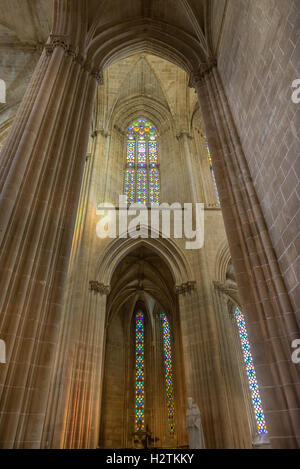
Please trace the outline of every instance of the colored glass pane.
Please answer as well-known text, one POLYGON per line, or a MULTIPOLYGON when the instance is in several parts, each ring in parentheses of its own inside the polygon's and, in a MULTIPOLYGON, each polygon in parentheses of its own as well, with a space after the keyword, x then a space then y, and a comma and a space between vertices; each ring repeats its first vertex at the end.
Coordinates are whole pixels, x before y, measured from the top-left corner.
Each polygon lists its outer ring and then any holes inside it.
POLYGON ((161 313, 160 317, 162 321, 163 344, 164 354, 164 369, 166 392, 166 397, 168 418, 168 422, 170 434, 173 435, 175 432, 175 408, 174 401, 173 378, 172 364, 171 343, 171 338, 170 327, 168 319, 165 313, 161 313))
POLYGON ((207 148, 209 164, 210 164, 210 168, 213 182, 217 198, 217 199, 219 203, 219 196, 216 181, 214 171, 213 172, 212 158, 209 147, 207 140, 205 143, 207 148))
POLYGON ((136 374, 135 391, 136 400, 135 407, 135 423, 136 431, 144 431, 145 426, 144 419, 145 398, 144 383, 144 316, 142 312, 136 313, 136 342, 135 365, 135 376, 136 374))
POLYGON ((151 203, 160 203, 160 183, 159 172, 158 168, 150 168, 149 173, 149 196, 151 203))
POLYGON ((156 137, 157 133, 156 129, 150 122, 143 118, 139 118, 128 127, 127 142, 127 148, 126 165, 124 179, 124 192, 128 199, 128 203, 159 203, 160 199, 160 183, 159 170, 158 147, 156 137))
POLYGON ((243 356, 252 400, 257 427, 259 434, 267 433, 266 423, 261 399, 252 357, 250 344, 246 325, 244 315, 239 308, 236 308, 234 315, 238 329, 240 339, 241 343, 243 356))
POLYGON ((139 203, 146 204, 147 202, 147 169, 143 168, 139 168, 138 170, 137 168, 137 183, 136 198, 136 202, 139 203))

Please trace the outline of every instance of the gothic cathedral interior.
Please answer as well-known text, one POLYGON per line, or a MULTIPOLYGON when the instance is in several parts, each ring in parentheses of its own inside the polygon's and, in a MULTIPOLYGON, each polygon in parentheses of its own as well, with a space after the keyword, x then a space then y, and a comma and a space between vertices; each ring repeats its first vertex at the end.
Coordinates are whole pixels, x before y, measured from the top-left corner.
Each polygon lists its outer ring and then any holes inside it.
POLYGON ((75 0, 0 0, 0 270, 0 448, 29 449, 118 449, 257 448, 291 449, 300 447, 300 413, 299 368, 300 359, 299 268, 300 40, 300 0, 75 0))

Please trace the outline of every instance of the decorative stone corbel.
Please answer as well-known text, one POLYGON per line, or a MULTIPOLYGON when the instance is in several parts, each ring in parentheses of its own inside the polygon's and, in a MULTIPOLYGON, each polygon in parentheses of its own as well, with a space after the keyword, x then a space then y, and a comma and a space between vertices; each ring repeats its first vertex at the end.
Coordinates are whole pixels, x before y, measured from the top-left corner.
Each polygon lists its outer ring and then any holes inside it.
POLYGON ((188 281, 188 282, 178 285, 175 286, 175 290, 176 294, 183 294, 190 293, 194 290, 195 290, 196 281, 188 281))
POLYGON ((221 208, 219 203, 206 203, 204 208, 208 210, 213 210, 217 209, 220 210, 221 208))
POLYGON ((103 73, 102 69, 97 68, 93 68, 88 62, 85 57, 80 54, 78 46, 74 49, 68 41, 69 36, 60 35, 56 35, 50 34, 50 41, 45 44, 45 50, 47 55, 51 55, 56 47, 60 47, 64 50, 66 55, 71 56, 74 62, 78 63, 82 68, 84 70, 90 74, 90 76, 96 79, 99 85, 103 85, 104 83, 103 73))
POLYGON ((213 281, 214 287, 218 290, 229 295, 234 294, 235 294, 239 291, 237 289, 228 287, 227 285, 222 283, 218 281, 213 281))
POLYGON ((180 132, 176 135, 177 140, 179 140, 183 137, 185 136, 189 139, 192 140, 193 138, 188 131, 184 130, 180 132))
POLYGON ((95 293, 99 293, 102 295, 107 295, 110 293, 111 287, 108 285, 104 285, 104 284, 97 281, 91 281, 89 282, 90 286, 90 291, 94 291, 95 293))
POLYGON ((190 73, 188 86, 191 88, 196 88, 201 82, 207 73, 209 73, 213 68, 217 66, 217 59, 211 59, 208 63, 202 64, 202 65, 198 71, 195 71, 190 73))
POLYGON ((92 69, 91 74, 91 76, 95 78, 97 81, 99 85, 104 85, 104 81, 103 70, 101 69, 92 69))
POLYGON ((98 129, 94 131, 91 135, 92 138, 96 138, 99 134, 100 135, 106 138, 110 136, 110 133, 105 131, 102 127, 101 129, 98 129))

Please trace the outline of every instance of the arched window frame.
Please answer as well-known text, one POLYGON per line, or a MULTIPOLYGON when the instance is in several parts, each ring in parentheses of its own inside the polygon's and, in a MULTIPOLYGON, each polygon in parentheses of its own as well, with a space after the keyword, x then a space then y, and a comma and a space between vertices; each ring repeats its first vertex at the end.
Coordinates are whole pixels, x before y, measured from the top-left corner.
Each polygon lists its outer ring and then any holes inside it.
POLYGON ((126 161, 124 175, 124 193, 127 197, 128 204, 137 203, 141 203, 145 205, 152 204, 160 204, 160 177, 159 154, 157 135, 157 131, 151 122, 144 118, 138 118, 128 127, 126 147, 126 161))

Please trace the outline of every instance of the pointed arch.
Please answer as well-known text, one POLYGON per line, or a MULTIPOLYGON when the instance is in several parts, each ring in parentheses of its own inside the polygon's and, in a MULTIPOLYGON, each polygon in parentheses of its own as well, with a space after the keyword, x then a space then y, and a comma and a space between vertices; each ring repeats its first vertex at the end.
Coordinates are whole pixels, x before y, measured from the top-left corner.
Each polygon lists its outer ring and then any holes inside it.
POLYGON ((120 261, 127 255, 134 250, 139 247, 145 246, 151 249, 163 259, 169 268, 174 281, 174 288, 179 287, 185 284, 194 284, 194 276, 191 268, 182 249, 171 239, 163 239, 161 231, 156 234, 160 237, 156 239, 150 238, 151 234, 148 228, 141 226, 141 238, 137 239, 128 238, 126 239, 119 238, 111 241, 101 255, 98 261, 98 270, 95 277, 100 280, 106 286, 110 287, 112 275, 120 261))

